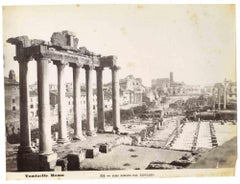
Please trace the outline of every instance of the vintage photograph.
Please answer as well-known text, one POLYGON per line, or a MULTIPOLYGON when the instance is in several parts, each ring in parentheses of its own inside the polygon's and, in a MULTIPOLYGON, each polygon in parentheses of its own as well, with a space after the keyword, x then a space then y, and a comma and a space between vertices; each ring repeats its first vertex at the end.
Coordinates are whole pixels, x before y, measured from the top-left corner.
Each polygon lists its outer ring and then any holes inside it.
POLYGON ((6 175, 8 180, 17 179, 63 179, 137 177, 153 177, 220 176, 234 176, 237 157, 237 96, 236 63, 236 13, 234 4, 130 4, 111 5, 107 4, 77 4, 75 5, 3 6, 3 46, 5 122, 6 164, 6 175))

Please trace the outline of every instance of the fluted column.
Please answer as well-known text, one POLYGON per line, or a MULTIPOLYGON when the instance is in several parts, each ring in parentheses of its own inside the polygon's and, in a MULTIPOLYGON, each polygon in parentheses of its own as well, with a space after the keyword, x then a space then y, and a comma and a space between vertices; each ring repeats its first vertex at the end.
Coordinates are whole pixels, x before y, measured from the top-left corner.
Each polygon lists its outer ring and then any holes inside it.
POLYGON ((24 59, 24 60, 19 61, 19 78, 20 98, 20 105, 19 103, 20 111, 20 144, 18 152, 21 153, 30 153, 32 152, 31 143, 31 132, 29 122, 28 111, 29 113, 28 105, 29 93, 27 80, 28 70, 28 59, 24 59))
POLYGON ((78 140, 85 140, 85 137, 83 136, 82 129, 82 119, 81 114, 82 116, 81 109, 81 89, 80 76, 80 72, 82 65, 78 64, 72 64, 69 66, 73 67, 73 98, 74 122, 74 135, 73 139, 78 140))
POLYGON ((90 136, 94 136, 96 133, 95 134, 94 124, 94 120, 93 103, 93 91, 92 82, 93 76, 92 78, 93 72, 93 66, 85 66, 86 74, 86 99, 87 117, 87 128, 86 135, 90 136))
POLYGON ((104 98, 103 87, 102 76, 103 68, 99 67, 97 69, 96 67, 97 76, 96 81, 97 79, 97 103, 98 119, 98 129, 97 131, 101 133, 105 131, 105 127, 104 129, 105 124, 104 107, 104 98))
POLYGON ((39 153, 42 155, 48 155, 52 153, 52 148, 51 129, 51 124, 49 116, 50 116, 50 112, 49 93, 49 86, 48 73, 49 75, 48 68, 49 58, 44 57, 37 59, 37 67, 38 87, 38 100, 39 120, 39 132, 40 138, 39 153))
POLYGON ((54 63, 57 67, 58 81, 58 125, 59 129, 58 134, 58 138, 57 142, 60 143, 65 143, 69 141, 68 139, 67 128, 66 111, 65 107, 66 105, 65 101, 66 101, 65 97, 66 99, 65 92, 66 94, 65 80, 65 67, 67 64, 67 62, 61 61, 54 61, 54 63))
POLYGON ((112 69, 112 100, 113 116, 113 130, 117 131, 118 133, 120 130, 120 109, 119 102, 120 104, 119 95, 119 83, 118 79, 117 72, 120 68, 121 67, 114 66, 110 69, 112 69))

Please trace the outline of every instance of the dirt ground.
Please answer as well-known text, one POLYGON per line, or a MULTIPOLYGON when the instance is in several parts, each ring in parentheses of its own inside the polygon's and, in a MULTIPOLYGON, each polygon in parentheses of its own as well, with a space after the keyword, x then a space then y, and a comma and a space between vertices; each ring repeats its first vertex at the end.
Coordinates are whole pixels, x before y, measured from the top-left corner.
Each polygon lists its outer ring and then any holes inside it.
POLYGON ((110 170, 110 169, 114 170, 121 169, 121 170, 146 169, 150 162, 155 161, 161 161, 169 163, 170 162, 174 160, 179 159, 184 155, 187 154, 191 154, 188 152, 184 152, 168 150, 151 148, 141 147, 122 145, 120 145, 107 154, 102 153, 95 158, 93 159, 85 159, 80 165, 81 169, 87 169, 106 170, 110 170))

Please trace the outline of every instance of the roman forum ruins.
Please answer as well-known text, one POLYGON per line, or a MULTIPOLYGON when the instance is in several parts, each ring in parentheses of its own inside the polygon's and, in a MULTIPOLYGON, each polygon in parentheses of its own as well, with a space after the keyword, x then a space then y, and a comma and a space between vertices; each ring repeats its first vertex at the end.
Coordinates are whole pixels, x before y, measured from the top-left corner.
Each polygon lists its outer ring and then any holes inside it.
POLYGON ((51 126, 50 119, 49 86, 49 77, 52 77, 48 69, 49 65, 53 64, 57 66, 58 82, 58 120, 59 126, 58 143, 64 143, 69 141, 67 133, 66 114, 63 103, 65 96, 65 70, 67 66, 72 67, 73 71, 73 88, 74 110, 74 139, 83 140, 82 123, 80 108, 80 99, 81 95, 80 84, 80 72, 82 68, 85 69, 86 79, 87 126, 86 135, 91 136, 95 136, 94 125, 93 102, 93 89, 92 82, 94 69, 96 70, 97 82, 97 104, 98 132, 104 132, 104 105, 102 73, 104 68, 109 67, 112 72, 112 89, 113 123, 113 129, 116 133, 120 131, 119 85, 117 74, 119 68, 117 65, 115 56, 101 56, 88 51, 85 47, 77 48, 78 40, 74 34, 68 31, 64 31, 62 32, 56 32, 52 34, 51 41, 47 42, 43 40, 33 39, 29 39, 28 36, 21 36, 13 38, 10 38, 6 41, 16 46, 16 55, 13 59, 19 62, 20 110, 20 146, 18 152, 18 169, 23 170, 28 164, 35 165, 29 160, 32 153, 31 144, 31 136, 28 115, 28 97, 29 93, 27 80, 28 76, 28 65, 29 61, 35 60, 37 64, 38 101, 39 133, 39 152, 37 156, 42 167, 40 165, 40 170, 46 170, 52 162, 56 161, 57 155, 52 150, 51 126))

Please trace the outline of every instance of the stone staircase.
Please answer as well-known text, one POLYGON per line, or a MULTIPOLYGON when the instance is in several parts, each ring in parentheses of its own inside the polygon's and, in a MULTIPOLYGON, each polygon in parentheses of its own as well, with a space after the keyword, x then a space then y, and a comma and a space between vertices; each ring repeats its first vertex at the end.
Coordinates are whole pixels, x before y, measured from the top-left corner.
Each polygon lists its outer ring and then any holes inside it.
POLYGON ((212 142, 211 138, 212 136, 210 127, 210 123, 208 122, 200 122, 200 126, 197 142, 196 148, 198 149, 201 148, 205 148, 212 149, 212 142))
POLYGON ((196 141, 197 132, 199 124, 198 122, 188 122, 182 127, 182 131, 176 139, 172 144, 172 147, 171 145, 170 149, 177 150, 188 151, 192 151, 194 143, 195 139, 196 141))

